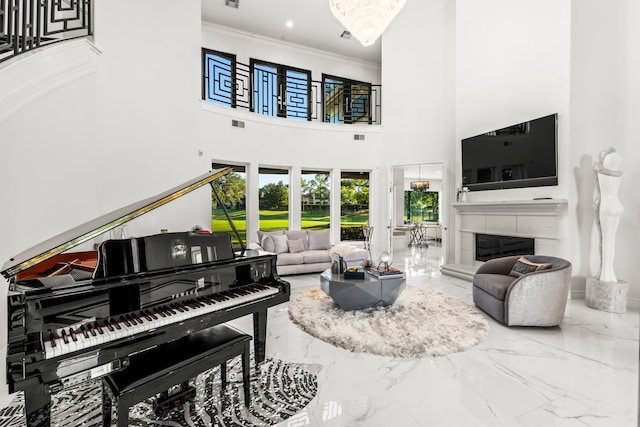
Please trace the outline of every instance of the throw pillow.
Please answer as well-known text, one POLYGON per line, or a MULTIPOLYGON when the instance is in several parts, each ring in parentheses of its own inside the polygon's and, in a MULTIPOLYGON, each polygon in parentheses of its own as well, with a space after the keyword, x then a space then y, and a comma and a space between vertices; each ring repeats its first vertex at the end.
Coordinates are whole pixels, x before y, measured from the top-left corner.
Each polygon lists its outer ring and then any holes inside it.
POLYGON ((307 230, 285 230, 285 234, 289 240, 296 240, 300 239, 302 242, 305 248, 305 250, 309 249, 308 244, 307 230))
POLYGON ((305 250, 303 242, 301 239, 295 239, 293 240, 287 240, 288 249, 290 253, 295 253, 302 252, 305 250))
POLYGON ((550 269, 552 266, 552 264, 546 263, 535 263, 530 261, 524 257, 520 257, 512 269, 509 273, 510 276, 516 277, 520 277, 526 274, 546 269, 550 269))
POLYGON ((274 251, 276 254, 288 252, 287 238, 285 234, 281 235, 274 235, 270 236, 274 243, 274 251))
POLYGON ((308 233, 309 247, 310 250, 317 250, 328 249, 331 247, 330 240, 330 229, 323 230, 307 230, 308 233))
POLYGON ((265 251, 270 252, 274 252, 275 250, 275 245, 273 240, 271 236, 269 235, 264 235, 260 244, 260 245, 265 251))

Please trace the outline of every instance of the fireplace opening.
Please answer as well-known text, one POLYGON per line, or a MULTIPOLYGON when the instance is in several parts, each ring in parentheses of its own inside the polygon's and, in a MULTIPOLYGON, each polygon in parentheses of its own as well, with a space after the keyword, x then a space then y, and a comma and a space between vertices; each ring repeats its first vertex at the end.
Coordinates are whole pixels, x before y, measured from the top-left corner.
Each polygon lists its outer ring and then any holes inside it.
POLYGON ((476 260, 481 261, 487 261, 494 258, 517 255, 534 255, 534 239, 519 237, 482 234, 475 234, 475 247, 476 260))

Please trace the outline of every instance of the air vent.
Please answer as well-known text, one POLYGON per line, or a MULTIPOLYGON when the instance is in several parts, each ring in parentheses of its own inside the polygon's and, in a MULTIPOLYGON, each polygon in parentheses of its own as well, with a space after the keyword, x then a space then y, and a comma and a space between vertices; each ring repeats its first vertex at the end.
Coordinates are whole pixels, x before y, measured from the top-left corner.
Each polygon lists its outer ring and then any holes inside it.
POLYGON ((363 134, 354 134, 354 140, 365 140, 365 135, 363 134))
POLYGON ((340 37, 344 39, 350 39, 351 37, 351 33, 349 31, 345 30, 345 32, 344 30, 340 36, 340 37))
POLYGON ((235 127, 239 128, 243 128, 245 127, 245 123, 242 121, 236 120, 232 120, 232 126, 235 127))
POLYGON ((239 1, 241 0, 225 0, 226 7, 227 6, 232 7, 237 9, 239 4, 239 1))

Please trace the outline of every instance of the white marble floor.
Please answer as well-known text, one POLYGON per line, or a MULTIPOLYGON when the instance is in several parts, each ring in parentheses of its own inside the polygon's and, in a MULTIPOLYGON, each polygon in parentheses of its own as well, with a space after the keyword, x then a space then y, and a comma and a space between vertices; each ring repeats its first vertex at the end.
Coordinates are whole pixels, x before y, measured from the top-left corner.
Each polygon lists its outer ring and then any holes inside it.
MULTIPOLYGON (((639 316, 637 307, 621 315, 596 311, 585 306, 584 300, 569 300, 564 322, 557 328, 505 328, 489 318, 489 334, 482 343, 468 351, 443 357, 404 359, 352 353, 311 337, 289 321, 286 303, 271 309, 269 313, 267 355, 291 362, 308 364, 318 374, 318 393, 306 409, 281 423, 279 427, 318 426, 342 427, 435 426, 473 427, 492 426, 633 427, 637 425, 639 316)), ((394 254, 396 266, 404 265, 409 285, 439 290, 471 302, 470 282, 441 275, 438 268, 441 263, 440 249, 433 246, 394 254)), ((291 283, 293 295, 319 285, 317 274, 284 277, 291 283)), ((234 321, 234 325, 251 332, 251 317, 234 321)), ((6 404, 9 397, 3 394, 0 403, 6 404)))
MULTIPOLYGON (((597 311, 586 307, 583 300, 569 300, 565 319, 561 326, 553 328, 506 328, 489 318, 489 334, 483 342, 471 350, 442 357, 428 357, 420 359, 402 359, 352 353, 323 342, 304 333, 289 321, 286 303, 270 310, 267 354, 287 361, 310 364, 318 369, 318 394, 306 409, 278 426, 368 426, 439 426, 585 426, 636 427, 638 394, 638 310, 634 309, 622 315, 597 311)), ((409 285, 435 289, 471 301, 470 282, 441 275, 437 267, 441 263, 439 247, 425 250, 409 251, 404 259, 409 285)), ((292 295, 319 284, 317 274, 284 277, 292 284, 292 295)), ((242 319, 237 326, 250 330, 250 323, 242 319)))

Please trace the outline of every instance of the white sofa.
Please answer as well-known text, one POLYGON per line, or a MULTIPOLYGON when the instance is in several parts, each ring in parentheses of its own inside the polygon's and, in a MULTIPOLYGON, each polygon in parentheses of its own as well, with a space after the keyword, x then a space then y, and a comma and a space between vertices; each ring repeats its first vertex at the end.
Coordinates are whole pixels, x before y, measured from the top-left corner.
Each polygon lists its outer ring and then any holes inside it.
POLYGON ((340 245, 332 246, 330 242, 330 229, 323 230, 280 230, 267 232, 258 231, 258 243, 251 245, 251 248, 271 252, 277 254, 277 274, 285 275, 321 272, 331 267, 331 251, 338 252, 345 260, 348 266, 361 263, 367 256, 367 250, 356 248, 350 245, 340 245))

